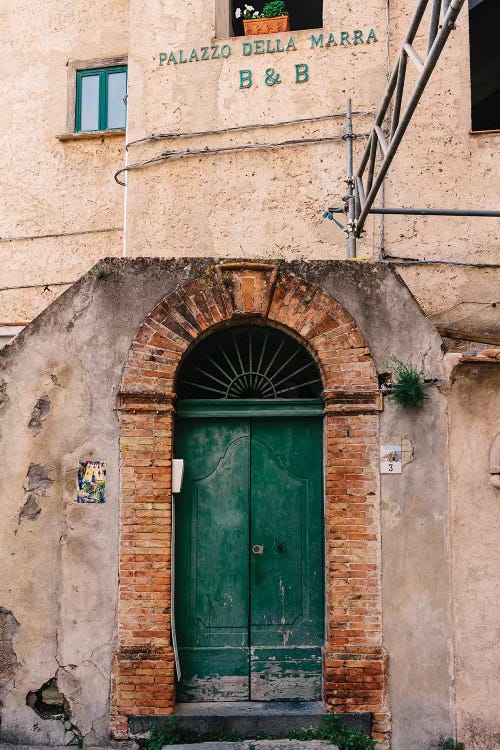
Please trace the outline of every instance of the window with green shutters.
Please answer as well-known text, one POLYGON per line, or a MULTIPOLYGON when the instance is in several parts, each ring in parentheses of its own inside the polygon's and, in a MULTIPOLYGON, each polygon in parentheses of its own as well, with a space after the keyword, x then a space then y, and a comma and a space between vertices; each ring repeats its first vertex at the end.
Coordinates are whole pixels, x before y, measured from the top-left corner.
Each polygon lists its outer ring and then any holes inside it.
POLYGON ((127 66, 116 66, 107 68, 78 70, 76 81, 76 99, 75 128, 76 132, 87 132, 124 129, 126 124, 127 66))

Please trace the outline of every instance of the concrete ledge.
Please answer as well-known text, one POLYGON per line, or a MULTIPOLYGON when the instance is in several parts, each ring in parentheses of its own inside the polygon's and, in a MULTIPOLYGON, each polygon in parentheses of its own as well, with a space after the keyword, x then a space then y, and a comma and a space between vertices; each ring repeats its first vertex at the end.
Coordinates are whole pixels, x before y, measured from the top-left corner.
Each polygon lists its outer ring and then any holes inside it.
MULTIPOLYGON (((254 702, 201 703, 185 704, 177 704, 174 716, 178 719, 181 735, 188 739, 194 736, 200 739, 221 736, 234 736, 243 740, 266 736, 285 736, 294 730, 318 728, 327 714, 321 702, 280 702, 254 702)), ((129 721, 129 736, 134 739, 146 737, 152 727, 168 729, 172 716, 130 716, 129 721)), ((371 732, 372 718, 370 713, 336 714, 349 729, 355 729, 369 736, 371 732)))

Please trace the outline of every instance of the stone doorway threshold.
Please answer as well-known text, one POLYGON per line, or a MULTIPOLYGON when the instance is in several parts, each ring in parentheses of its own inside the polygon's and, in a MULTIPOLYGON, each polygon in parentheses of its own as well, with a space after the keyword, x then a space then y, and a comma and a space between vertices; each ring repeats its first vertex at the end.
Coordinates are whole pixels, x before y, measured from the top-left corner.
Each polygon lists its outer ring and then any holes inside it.
MULTIPOLYGON (((242 739, 254 739, 258 737, 285 735, 291 731, 298 729, 318 728, 327 712, 321 702, 311 701, 297 702, 273 701, 271 702, 220 702, 180 703, 176 705, 174 715, 180 721, 180 729, 199 736, 200 740, 205 737, 238 735, 242 739)), ((155 725, 160 731, 163 726, 168 726, 169 716, 130 716, 129 721, 129 737, 142 737, 155 725)), ((370 735, 372 718, 370 713, 337 714, 350 729, 357 729, 365 734, 370 735)))

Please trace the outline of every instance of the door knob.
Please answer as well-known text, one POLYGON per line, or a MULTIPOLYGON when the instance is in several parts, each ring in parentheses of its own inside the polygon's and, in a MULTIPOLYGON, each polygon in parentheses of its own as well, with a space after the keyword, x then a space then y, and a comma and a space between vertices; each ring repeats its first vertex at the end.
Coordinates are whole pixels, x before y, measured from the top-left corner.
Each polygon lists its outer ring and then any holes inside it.
POLYGON ((257 545, 253 545, 252 550, 253 553, 256 554, 263 554, 264 550, 264 547, 265 546, 256 544, 257 545))

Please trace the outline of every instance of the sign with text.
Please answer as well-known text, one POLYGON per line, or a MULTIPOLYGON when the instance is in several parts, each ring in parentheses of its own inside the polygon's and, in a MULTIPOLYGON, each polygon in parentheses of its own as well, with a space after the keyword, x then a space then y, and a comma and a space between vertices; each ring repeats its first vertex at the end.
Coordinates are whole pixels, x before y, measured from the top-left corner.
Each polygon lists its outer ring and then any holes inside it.
MULTIPOLYGON (((186 50, 182 49, 163 51, 159 53, 158 60, 159 66, 176 66, 190 63, 213 60, 225 60, 239 54, 240 58, 248 58, 260 55, 269 55, 284 54, 296 51, 300 48, 294 36, 289 36, 286 40, 274 37, 265 39, 251 39, 247 37, 236 47, 228 43, 203 46, 186 50)), ((375 29, 371 28, 366 30, 358 29, 351 31, 327 32, 310 35, 307 49, 332 49, 336 47, 345 47, 372 44, 378 41, 375 29)), ((265 85, 271 87, 281 83, 285 80, 277 66, 269 66, 265 71, 263 78, 265 85)), ((310 65, 305 63, 297 63, 290 81, 296 83, 304 83, 310 80, 310 65)), ((239 90, 247 90, 253 86, 255 79, 252 69, 246 67, 238 71, 239 90)))

